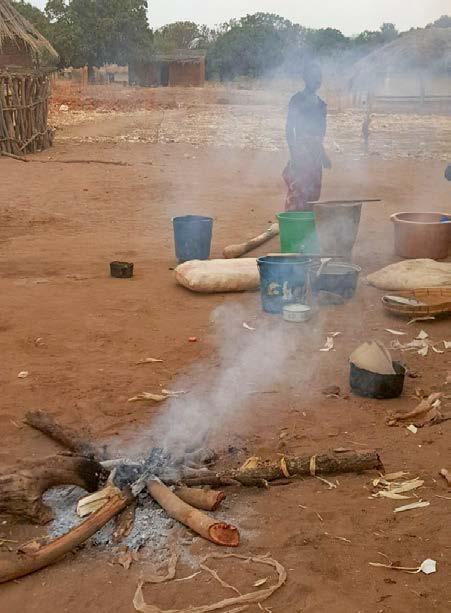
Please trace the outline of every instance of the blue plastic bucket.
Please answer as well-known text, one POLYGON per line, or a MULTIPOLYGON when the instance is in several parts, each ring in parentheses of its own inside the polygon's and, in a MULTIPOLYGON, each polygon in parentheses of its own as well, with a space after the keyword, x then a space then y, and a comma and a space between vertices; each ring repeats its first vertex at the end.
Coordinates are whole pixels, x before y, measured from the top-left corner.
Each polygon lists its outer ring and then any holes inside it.
POLYGON ((179 263, 192 260, 207 260, 210 255, 213 222, 213 218, 193 215, 187 215, 172 218, 174 233, 174 239, 176 258, 179 263))
POLYGON ((301 303, 305 299, 307 275, 311 261, 309 258, 300 256, 294 257, 265 256, 258 259, 257 262, 260 274, 260 280, 261 298, 263 310, 269 313, 282 313, 284 306, 293 303, 301 303))

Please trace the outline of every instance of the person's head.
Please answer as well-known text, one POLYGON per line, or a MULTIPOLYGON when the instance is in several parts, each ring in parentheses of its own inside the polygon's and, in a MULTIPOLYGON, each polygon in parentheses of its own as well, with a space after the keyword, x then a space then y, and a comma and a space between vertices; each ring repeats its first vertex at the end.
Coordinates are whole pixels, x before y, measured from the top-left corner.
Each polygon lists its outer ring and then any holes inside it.
POLYGON ((307 89, 312 92, 317 92, 321 86, 322 82, 322 73, 320 65, 314 62, 308 62, 305 67, 303 74, 303 78, 307 89))

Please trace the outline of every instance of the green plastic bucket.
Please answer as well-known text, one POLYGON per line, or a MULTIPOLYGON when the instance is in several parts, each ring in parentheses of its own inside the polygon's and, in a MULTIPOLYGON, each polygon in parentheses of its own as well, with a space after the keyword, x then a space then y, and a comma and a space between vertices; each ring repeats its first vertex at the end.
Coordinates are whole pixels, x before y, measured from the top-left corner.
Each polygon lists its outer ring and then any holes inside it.
POLYGON ((285 212, 277 214, 277 218, 279 223, 280 239, 281 253, 294 253, 319 254, 320 250, 318 238, 316 231, 315 220, 315 216, 313 212, 305 211, 298 211, 294 212, 285 212))

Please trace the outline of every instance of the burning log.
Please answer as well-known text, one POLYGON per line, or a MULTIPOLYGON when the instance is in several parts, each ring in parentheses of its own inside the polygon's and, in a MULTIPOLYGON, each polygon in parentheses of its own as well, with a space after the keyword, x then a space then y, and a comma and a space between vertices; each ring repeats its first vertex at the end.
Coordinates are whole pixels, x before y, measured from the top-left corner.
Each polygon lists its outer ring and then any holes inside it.
POLYGON ((124 494, 120 492, 104 506, 82 523, 62 536, 32 552, 9 559, 0 559, 0 583, 10 581, 30 574, 52 564, 65 555, 78 547, 93 535, 128 505, 133 499, 132 492, 124 494))
POLYGON ((39 410, 28 412, 25 417, 24 423, 48 436, 75 454, 98 459, 104 459, 102 452, 89 441, 82 437, 81 433, 67 426, 64 426, 55 420, 53 416, 46 412, 39 410))
POLYGON ((96 491, 102 478, 106 477, 106 473, 100 464, 91 459, 83 457, 65 456, 51 456, 42 460, 32 460, 22 461, 14 470, 0 472, 0 512, 27 518, 37 524, 44 524, 49 522, 53 516, 51 509, 42 501, 42 494, 50 488, 61 485, 76 485, 90 492, 96 491))
POLYGON ((179 498, 157 478, 152 478, 147 483, 147 490, 152 497, 166 512, 169 516, 183 524, 204 538, 218 545, 230 547, 237 547, 239 544, 239 533, 237 528, 223 522, 219 522, 202 513, 179 498))
POLYGON ((225 493, 217 490, 207 490, 196 488, 191 488, 184 486, 182 486, 175 489, 175 495, 183 501, 197 509, 208 511, 213 511, 217 510, 221 503, 226 497, 225 493))

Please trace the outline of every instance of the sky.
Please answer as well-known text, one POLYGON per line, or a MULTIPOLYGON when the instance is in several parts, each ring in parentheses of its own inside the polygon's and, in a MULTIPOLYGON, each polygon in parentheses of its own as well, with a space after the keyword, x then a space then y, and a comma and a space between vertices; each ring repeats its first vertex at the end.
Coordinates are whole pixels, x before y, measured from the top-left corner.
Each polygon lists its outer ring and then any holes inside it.
MULTIPOLYGON (((188 20, 212 26, 251 13, 260 12, 274 12, 304 26, 313 28, 332 27, 339 29, 346 35, 352 35, 367 29, 372 30, 377 29, 384 22, 393 22, 401 30, 406 30, 412 27, 421 27, 433 21, 443 14, 451 14, 451 0, 324 0, 315 2, 304 0, 226 0, 153 0, 149 0, 151 27, 155 29, 167 23, 182 20, 188 20)), ((41 8, 45 6, 46 0, 31 0, 31 3, 41 8)))

